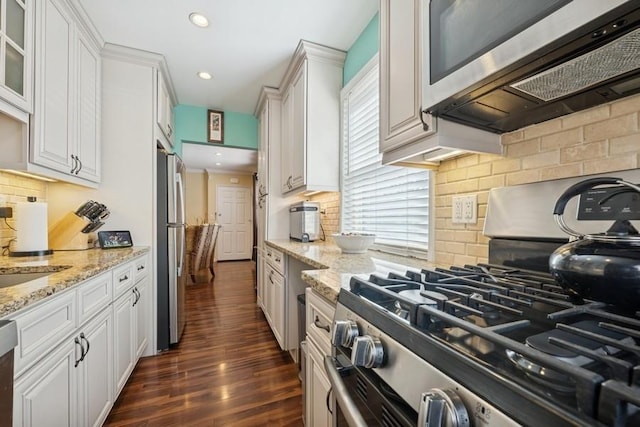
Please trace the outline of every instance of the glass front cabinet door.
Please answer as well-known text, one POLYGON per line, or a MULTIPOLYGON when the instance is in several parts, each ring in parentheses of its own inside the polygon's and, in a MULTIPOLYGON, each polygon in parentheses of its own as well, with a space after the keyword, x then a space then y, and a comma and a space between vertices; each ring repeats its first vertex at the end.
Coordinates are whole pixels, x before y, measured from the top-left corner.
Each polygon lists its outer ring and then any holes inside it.
POLYGON ((35 0, 0 0, 0 98, 5 101, 27 112, 32 113, 32 84, 33 28, 33 4, 35 0))

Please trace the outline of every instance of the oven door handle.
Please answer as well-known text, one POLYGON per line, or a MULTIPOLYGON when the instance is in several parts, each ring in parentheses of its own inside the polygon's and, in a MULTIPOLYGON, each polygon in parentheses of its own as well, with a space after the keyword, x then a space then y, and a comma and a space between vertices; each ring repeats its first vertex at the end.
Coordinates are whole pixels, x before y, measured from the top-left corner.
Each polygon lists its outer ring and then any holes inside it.
POLYGON ((349 395, 334 362, 334 358, 330 356, 325 356, 324 361, 325 369, 338 403, 350 427, 367 427, 367 424, 360 413, 357 407, 349 395))

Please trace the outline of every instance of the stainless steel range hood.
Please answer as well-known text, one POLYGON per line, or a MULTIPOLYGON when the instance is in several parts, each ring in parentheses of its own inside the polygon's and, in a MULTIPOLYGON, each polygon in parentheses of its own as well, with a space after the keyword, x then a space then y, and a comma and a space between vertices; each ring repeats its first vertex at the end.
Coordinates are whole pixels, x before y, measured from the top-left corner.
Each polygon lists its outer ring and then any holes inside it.
POLYGON ((618 8, 605 15, 596 18, 588 24, 571 32, 510 65, 498 71, 425 110, 438 117, 498 133, 508 132, 635 94, 640 92, 640 2, 628 0, 618 8))

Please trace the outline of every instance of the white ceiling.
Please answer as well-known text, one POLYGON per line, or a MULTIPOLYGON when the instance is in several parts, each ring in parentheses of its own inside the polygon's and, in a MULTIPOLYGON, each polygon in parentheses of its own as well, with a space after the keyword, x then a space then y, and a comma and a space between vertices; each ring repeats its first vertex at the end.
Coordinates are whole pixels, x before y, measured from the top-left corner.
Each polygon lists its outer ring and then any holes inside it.
POLYGON ((183 144, 182 158, 188 170, 193 172, 206 170, 214 172, 220 172, 225 173, 232 172, 246 174, 256 171, 257 157, 257 151, 248 149, 231 148, 222 146, 215 147, 199 144, 190 143, 188 144, 183 144))
MULTIPOLYGON (((348 49, 378 10, 378 0, 108 0, 77 0, 83 7, 106 42, 132 47, 165 55, 178 103, 237 112, 253 114, 261 86, 265 85, 277 87, 300 38, 344 50, 348 49), (188 19, 190 12, 200 12, 209 18, 210 26, 204 29, 195 27, 188 19), (214 78, 206 82, 195 75, 198 71, 208 71, 214 78)), ((183 152, 184 161, 190 169, 216 169, 212 164, 201 168, 200 160, 211 156, 192 157, 189 152, 183 152)), ((190 151, 201 153, 199 148, 190 151)))

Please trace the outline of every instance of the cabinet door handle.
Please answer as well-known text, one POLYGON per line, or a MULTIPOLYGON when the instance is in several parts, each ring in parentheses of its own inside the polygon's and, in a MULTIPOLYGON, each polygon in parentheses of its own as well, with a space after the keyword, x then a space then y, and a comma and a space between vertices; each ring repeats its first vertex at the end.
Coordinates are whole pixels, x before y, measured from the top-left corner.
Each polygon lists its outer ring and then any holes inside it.
POLYGON ((75 174, 76 169, 78 165, 77 161, 77 157, 75 155, 71 154, 71 156, 70 156, 73 162, 72 167, 70 171, 70 174, 75 174))
POLYGON ((422 123, 424 132, 425 131, 429 131, 430 129, 430 128, 429 124, 426 123, 424 119, 424 115, 427 114, 425 110, 424 112, 420 106, 420 115, 419 113, 420 120, 422 123))
POLYGON ((279 263, 281 262, 281 258, 280 257, 276 257, 275 260, 278 264, 279 263))
POLYGON ((170 124, 167 124, 168 132, 168 133, 169 138, 172 134, 172 128, 170 124))
POLYGON ((124 281, 128 280, 128 277, 125 273, 125 275, 120 277, 119 280, 120 284, 121 283, 124 281))
POLYGON ((75 173, 77 176, 83 167, 83 165, 81 161, 77 155, 76 158, 77 162, 78 160, 79 166, 77 170, 76 171, 75 173))
POLYGON ((137 267, 137 271, 141 271, 144 270, 145 266, 144 265, 140 265, 137 267))
POLYGON ((133 292, 136 298, 135 299, 132 305, 133 306, 135 306, 138 302, 140 298, 140 294, 137 288, 133 288, 132 292, 133 292))
POLYGON ((79 338, 77 337, 76 336, 74 341, 77 346, 80 346, 81 356, 81 357, 75 360, 74 368, 75 367, 79 366, 78 365, 82 360, 84 356, 84 348, 79 338))
POLYGON ((316 314, 314 321, 314 325, 319 328, 328 331, 326 332, 330 332, 330 328, 329 325, 322 325, 318 316, 316 314))
POLYGON ((83 361, 88 353, 90 349, 90 343, 83 333, 81 333, 80 336, 81 341, 85 341, 87 346, 85 351, 83 347, 83 352, 80 361, 83 361))
POLYGON ((273 274, 273 270, 271 270, 268 277, 269 281, 273 284, 274 284, 274 282, 272 278, 273 274))

